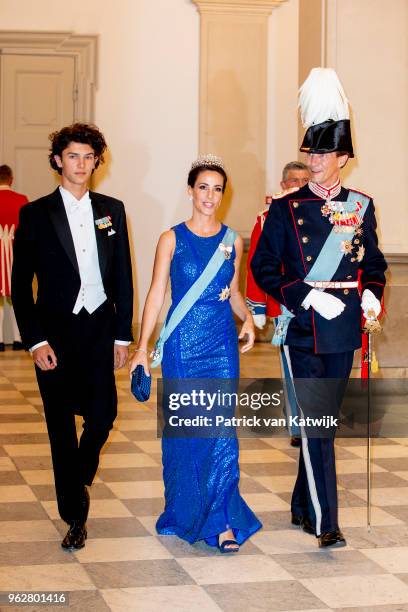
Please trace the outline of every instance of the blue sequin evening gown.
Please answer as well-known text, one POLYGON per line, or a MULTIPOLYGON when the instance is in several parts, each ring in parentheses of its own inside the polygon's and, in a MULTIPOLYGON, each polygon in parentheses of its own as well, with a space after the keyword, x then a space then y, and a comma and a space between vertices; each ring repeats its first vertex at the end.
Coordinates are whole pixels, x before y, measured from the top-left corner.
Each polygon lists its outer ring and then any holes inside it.
MULTIPOLYGON (((260 528, 261 524, 240 495, 239 490, 238 442, 236 437, 198 438, 162 438, 163 465, 163 475, 165 487, 165 510, 158 520, 156 527, 160 535, 176 535, 192 543, 204 539, 211 545, 216 545, 218 534, 231 527, 239 545, 260 528)), ((229 300, 220 301, 219 295, 224 288, 229 286, 234 274, 235 249, 230 258, 223 263, 216 276, 164 344, 162 370, 164 380, 193 378, 234 379, 239 378, 239 361, 237 333, 229 300)), ((222 239, 227 228, 223 224, 219 233, 210 237, 198 237, 182 223, 173 228, 176 236, 176 246, 170 269, 172 303, 168 315, 203 271, 222 239)))

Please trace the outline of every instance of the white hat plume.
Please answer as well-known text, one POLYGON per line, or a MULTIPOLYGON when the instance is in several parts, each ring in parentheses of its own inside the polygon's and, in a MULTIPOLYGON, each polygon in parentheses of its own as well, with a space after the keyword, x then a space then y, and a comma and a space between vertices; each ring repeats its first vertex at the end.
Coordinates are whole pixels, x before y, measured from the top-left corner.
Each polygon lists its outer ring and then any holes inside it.
POLYGON ((299 90, 299 105, 303 127, 308 128, 312 125, 319 124, 330 119, 336 121, 345 119, 349 119, 349 111, 348 100, 336 72, 330 68, 313 68, 305 81, 299 90))

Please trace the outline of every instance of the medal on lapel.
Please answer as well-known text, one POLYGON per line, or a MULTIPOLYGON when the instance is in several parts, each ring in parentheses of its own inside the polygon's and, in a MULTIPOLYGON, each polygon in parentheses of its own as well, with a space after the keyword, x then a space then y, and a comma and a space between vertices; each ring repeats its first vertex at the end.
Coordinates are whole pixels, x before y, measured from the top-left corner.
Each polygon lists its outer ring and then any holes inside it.
POLYGON ((107 216, 101 218, 94 221, 96 226, 99 230, 106 229, 112 226, 112 223, 111 216, 107 216))
POLYGON ((362 219, 359 213, 362 207, 361 202, 357 202, 354 211, 345 211, 344 202, 336 201, 332 201, 328 200, 321 208, 321 212, 323 216, 328 218, 329 222, 334 226, 334 231, 337 233, 354 233, 357 227, 358 229, 362 223, 362 219))

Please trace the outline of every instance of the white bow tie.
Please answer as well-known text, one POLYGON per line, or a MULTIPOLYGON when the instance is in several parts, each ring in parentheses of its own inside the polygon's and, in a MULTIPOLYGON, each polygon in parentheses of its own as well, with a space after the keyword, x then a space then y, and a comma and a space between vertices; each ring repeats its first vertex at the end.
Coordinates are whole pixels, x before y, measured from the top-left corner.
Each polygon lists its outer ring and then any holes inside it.
POLYGON ((80 211, 84 214, 89 212, 91 208, 91 203, 89 199, 87 199, 83 201, 71 200, 67 205, 67 210, 68 214, 74 214, 80 211))

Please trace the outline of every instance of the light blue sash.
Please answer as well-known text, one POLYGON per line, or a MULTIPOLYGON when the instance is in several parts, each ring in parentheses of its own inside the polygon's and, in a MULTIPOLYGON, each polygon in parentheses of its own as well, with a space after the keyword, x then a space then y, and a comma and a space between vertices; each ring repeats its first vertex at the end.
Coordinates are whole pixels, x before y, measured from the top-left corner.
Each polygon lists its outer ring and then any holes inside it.
MULTIPOLYGON (((151 367, 156 367, 161 363, 163 354, 163 345, 178 325, 190 310, 214 278, 226 259, 225 254, 218 246, 206 267, 199 277, 189 289, 174 309, 168 321, 163 326, 152 354, 153 360, 151 367)), ((222 244, 227 247, 232 247, 236 238, 236 234, 231 228, 227 228, 222 240, 222 244)))
MULTIPOLYGON (((307 275, 303 280, 306 281, 331 280, 338 268, 344 254, 341 250, 341 243, 345 238, 345 234, 340 232, 335 232, 335 228, 333 227, 312 267, 307 275)), ((281 311, 272 341, 272 345, 279 345, 284 344, 290 320, 295 316, 283 305, 281 305, 281 311)), ((359 214, 363 220, 370 198, 350 189, 347 201, 343 203, 346 212, 354 212, 356 203, 361 201, 362 207, 359 214)), ((349 239, 353 240, 356 227, 353 232, 348 233, 349 239)), ((324 291, 323 288, 318 290, 324 291)))

